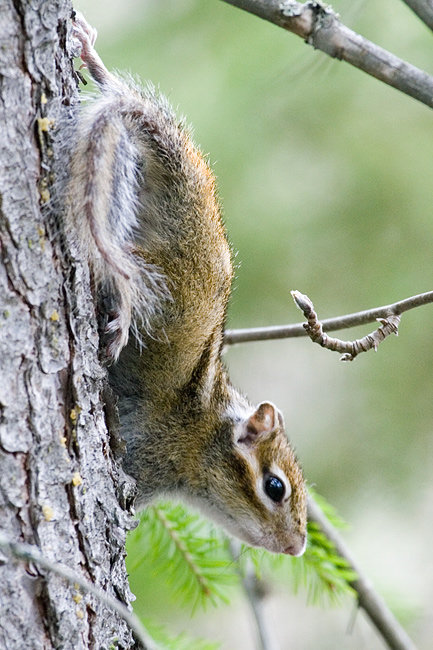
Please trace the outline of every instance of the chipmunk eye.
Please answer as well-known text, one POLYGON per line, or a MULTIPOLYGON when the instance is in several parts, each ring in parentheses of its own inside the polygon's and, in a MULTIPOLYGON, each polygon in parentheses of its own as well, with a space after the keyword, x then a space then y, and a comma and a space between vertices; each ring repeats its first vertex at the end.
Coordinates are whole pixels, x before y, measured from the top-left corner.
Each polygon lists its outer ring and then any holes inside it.
POLYGON ((269 474, 265 479, 264 484, 264 488, 265 492, 269 497, 273 501, 277 503, 281 501, 285 494, 285 488, 281 480, 275 476, 269 474))

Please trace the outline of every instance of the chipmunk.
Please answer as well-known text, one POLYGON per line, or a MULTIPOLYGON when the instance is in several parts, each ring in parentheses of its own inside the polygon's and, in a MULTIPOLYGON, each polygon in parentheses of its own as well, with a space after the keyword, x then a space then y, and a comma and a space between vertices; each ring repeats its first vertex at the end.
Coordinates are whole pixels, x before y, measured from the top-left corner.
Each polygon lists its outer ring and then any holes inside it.
POLYGON ((275 553, 302 555, 306 546, 306 491, 303 475, 286 436, 281 412, 267 400, 254 407, 231 383, 221 358, 225 320, 233 276, 231 253, 220 214, 214 175, 182 121, 178 121, 167 101, 150 84, 143 88, 108 71, 94 49, 95 32, 78 13, 72 29, 81 46, 81 59, 102 93, 80 113, 77 144, 72 154, 68 192, 68 212, 75 225, 99 292, 109 297, 106 354, 113 362, 109 369, 109 380, 118 400, 121 435, 126 441, 125 470, 137 481, 137 506, 143 507, 158 495, 176 496, 195 505, 234 536, 275 553))

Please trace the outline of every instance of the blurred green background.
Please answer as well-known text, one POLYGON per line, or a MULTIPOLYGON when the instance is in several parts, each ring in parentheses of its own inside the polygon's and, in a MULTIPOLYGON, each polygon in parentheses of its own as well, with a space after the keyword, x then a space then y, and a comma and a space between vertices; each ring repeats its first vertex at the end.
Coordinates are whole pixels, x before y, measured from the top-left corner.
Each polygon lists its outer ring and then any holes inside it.
MULTIPOLYGON (((314 51, 295 36, 216 0, 81 0, 75 5, 99 31, 97 47, 106 65, 154 81, 194 127, 195 139, 209 155, 217 176, 228 232, 237 254, 237 278, 229 315, 229 327, 261 326, 302 320, 288 293, 295 288, 309 295, 323 318, 389 303, 433 288, 433 224, 431 206, 433 169, 432 114, 427 107, 353 68, 314 51)), ((387 339, 376 354, 369 352, 349 365, 304 339, 238 345, 226 354, 233 380, 256 402, 270 398, 284 410, 288 431, 301 459, 308 481, 333 503, 351 526, 345 536, 361 565, 404 623, 420 648, 432 648, 433 561, 431 540, 433 483, 432 305, 409 312, 402 319, 399 338, 387 339)), ((306 608, 304 596, 279 593, 271 595, 267 603, 283 648, 383 648, 381 641, 359 613, 352 633, 346 631, 353 613, 349 607, 334 611, 306 608)), ((360 1, 341 0, 332 4, 345 24, 403 58, 432 74, 432 34, 400 0, 360 1)), ((130 576, 139 606, 157 618, 222 642, 224 648, 254 648, 252 623, 242 603, 190 620, 187 612, 169 610, 165 594, 158 601, 147 576, 130 576)), ((351 339, 371 331, 372 326, 340 334, 351 339)))

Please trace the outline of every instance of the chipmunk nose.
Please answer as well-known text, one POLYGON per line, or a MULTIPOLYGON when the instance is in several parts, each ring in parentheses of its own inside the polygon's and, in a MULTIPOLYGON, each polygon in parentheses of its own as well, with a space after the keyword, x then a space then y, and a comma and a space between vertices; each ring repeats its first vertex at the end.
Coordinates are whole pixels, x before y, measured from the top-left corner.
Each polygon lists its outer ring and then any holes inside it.
POLYGON ((288 546, 283 552, 285 554, 289 554, 296 557, 300 556, 304 553, 306 546, 306 535, 301 535, 298 541, 293 543, 288 546))

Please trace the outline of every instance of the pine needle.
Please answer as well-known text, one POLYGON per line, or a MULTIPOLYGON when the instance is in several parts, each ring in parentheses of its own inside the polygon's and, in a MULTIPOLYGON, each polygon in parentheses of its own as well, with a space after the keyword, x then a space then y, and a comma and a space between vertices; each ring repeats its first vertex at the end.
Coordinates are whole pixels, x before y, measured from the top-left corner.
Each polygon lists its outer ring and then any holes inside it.
POLYGON ((136 537, 141 553, 130 570, 145 563, 153 573, 159 576, 171 586, 174 600, 192 607, 193 612, 199 606, 204 607, 210 602, 216 606, 220 601, 228 602, 227 586, 235 582, 236 574, 230 557, 228 553, 224 536, 216 533, 212 526, 198 515, 189 511, 183 505, 164 503, 147 508, 140 517, 140 524, 133 533, 136 537))

